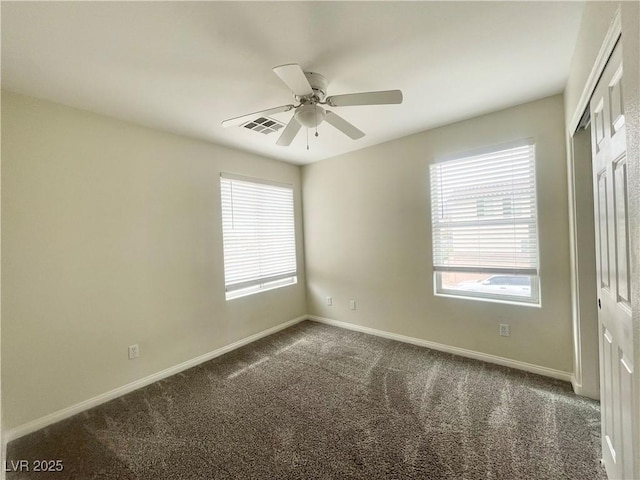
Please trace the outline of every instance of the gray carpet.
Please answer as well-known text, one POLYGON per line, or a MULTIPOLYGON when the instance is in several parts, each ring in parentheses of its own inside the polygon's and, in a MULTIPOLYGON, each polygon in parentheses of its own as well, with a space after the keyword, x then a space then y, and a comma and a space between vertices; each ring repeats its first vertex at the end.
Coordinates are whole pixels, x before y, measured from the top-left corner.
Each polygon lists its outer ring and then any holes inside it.
POLYGON ((606 479, 599 462, 599 403, 575 396, 567 383, 372 336, 306 321, 262 340, 10 443, 8 460, 61 459, 65 465, 62 473, 9 472, 8 479, 347 479, 606 479))

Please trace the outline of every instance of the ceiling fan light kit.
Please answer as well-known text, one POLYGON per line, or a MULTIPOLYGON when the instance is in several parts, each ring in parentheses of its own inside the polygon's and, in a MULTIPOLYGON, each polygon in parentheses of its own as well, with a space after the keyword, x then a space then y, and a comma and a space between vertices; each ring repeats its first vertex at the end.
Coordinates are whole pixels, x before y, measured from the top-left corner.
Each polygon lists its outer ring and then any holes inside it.
POLYGON ((325 121, 352 139, 362 138, 365 134, 343 118, 332 111, 328 111, 320 105, 326 105, 330 107, 399 104, 404 100, 401 90, 394 90, 327 96, 328 79, 318 73, 304 72, 298 64, 287 64, 273 68, 274 73, 283 81, 292 92, 299 105, 285 105, 222 121, 222 127, 228 127, 241 125, 257 117, 294 110, 294 114, 282 132, 276 144, 282 146, 289 146, 302 126, 308 128, 315 128, 325 121))
POLYGON ((310 104, 304 104, 297 108, 294 116, 299 123, 303 126, 307 128, 315 128, 324 121, 326 113, 324 109, 318 105, 310 104))

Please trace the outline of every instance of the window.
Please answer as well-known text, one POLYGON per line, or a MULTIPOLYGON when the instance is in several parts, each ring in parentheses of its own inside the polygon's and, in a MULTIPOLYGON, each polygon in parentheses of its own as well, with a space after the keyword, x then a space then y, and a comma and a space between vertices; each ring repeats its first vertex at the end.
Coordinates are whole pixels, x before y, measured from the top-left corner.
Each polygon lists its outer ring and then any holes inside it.
POLYGON ((437 163, 430 167, 433 241, 433 260, 436 294, 531 304, 539 304, 538 248, 535 170, 535 144, 526 141, 473 155, 437 163))
POLYGON ((224 254, 225 288, 227 300, 262 291, 296 283, 297 279, 293 193, 292 186, 225 174, 220 175, 224 254))

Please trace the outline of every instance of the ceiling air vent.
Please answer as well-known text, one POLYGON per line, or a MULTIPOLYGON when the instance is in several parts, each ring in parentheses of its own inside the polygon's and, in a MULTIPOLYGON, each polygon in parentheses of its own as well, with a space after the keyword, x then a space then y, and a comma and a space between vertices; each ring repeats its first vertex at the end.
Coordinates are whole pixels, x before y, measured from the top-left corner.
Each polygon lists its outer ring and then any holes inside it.
POLYGON ((267 134, 280 130, 285 125, 278 121, 268 117, 260 117, 244 124, 243 127, 260 133, 267 134))

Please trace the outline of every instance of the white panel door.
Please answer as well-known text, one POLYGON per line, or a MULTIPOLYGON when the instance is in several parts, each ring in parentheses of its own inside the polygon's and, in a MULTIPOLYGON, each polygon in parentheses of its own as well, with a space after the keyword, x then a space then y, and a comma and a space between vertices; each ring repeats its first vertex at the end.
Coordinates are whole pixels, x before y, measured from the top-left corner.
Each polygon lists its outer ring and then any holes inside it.
POLYGON ((633 402, 633 348, 629 254, 627 174, 626 140, 622 85, 622 47, 619 41, 597 86, 590 103, 592 142, 597 262, 599 338, 603 458, 609 479, 631 479, 633 475, 634 448, 633 429, 635 412, 633 402))

